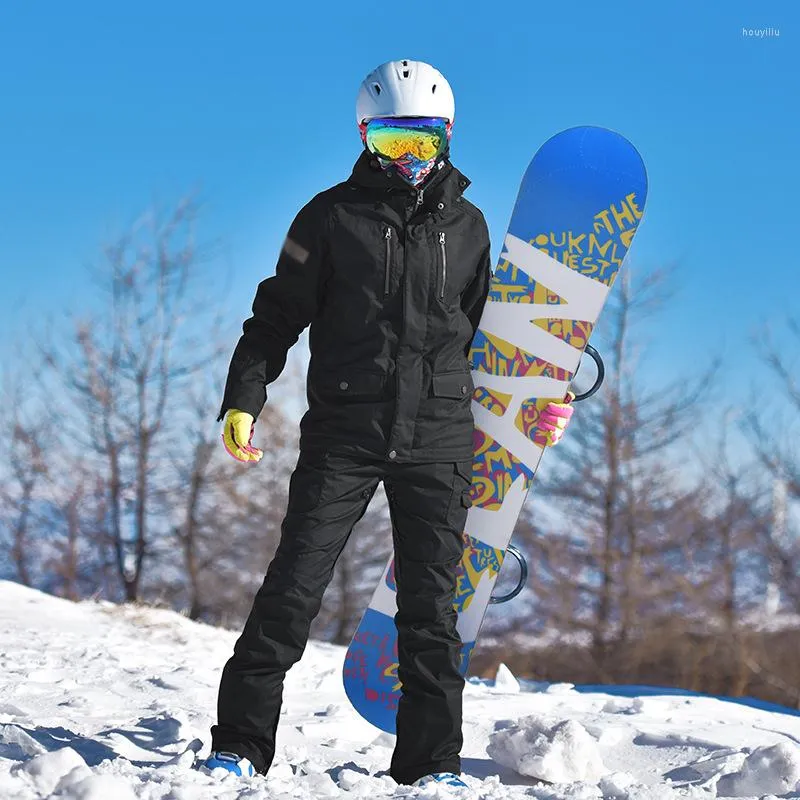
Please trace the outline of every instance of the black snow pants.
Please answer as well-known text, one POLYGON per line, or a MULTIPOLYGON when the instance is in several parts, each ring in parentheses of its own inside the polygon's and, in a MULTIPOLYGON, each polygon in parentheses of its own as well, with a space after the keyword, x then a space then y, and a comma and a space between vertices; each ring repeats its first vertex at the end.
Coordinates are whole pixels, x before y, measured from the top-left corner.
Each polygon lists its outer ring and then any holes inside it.
POLYGON ((356 522, 363 516, 379 482, 383 481, 389 504, 392 525, 397 590, 398 676, 403 688, 397 711, 397 739, 389 773, 399 783, 411 783, 425 774, 443 771, 460 772, 462 677, 458 669, 460 645, 453 606, 457 567, 462 554, 462 538, 469 502, 472 462, 388 463, 381 460, 302 450, 290 480, 287 511, 282 523, 280 543, 230 660, 224 666, 218 698, 218 724, 212 727, 212 749, 232 751, 251 760, 258 772, 266 773, 273 760, 285 673, 301 656, 337 560, 356 522))

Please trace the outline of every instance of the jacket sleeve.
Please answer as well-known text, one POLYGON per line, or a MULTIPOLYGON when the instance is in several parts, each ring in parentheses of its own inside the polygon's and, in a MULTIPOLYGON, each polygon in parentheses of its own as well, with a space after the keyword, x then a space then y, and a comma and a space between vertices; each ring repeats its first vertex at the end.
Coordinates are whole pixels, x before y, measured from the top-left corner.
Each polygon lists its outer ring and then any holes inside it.
POLYGON ((277 379, 285 366, 288 351, 315 316, 321 304, 321 287, 328 229, 328 216, 326 208, 318 196, 300 210, 290 227, 279 256, 274 276, 264 279, 258 286, 252 308, 252 316, 244 321, 242 334, 231 358, 224 394, 217 421, 222 420, 228 409, 233 408, 248 412, 257 419, 267 399, 266 385, 277 379))
MULTIPOLYGON (((487 231, 485 241, 485 245, 481 253, 479 264, 475 277, 467 287, 462 296, 461 303, 462 309, 468 317, 472 325, 473 335, 477 331, 485 303, 487 298, 492 275, 490 245, 487 231)), ((465 354, 468 358, 471 341, 465 346, 465 354)))

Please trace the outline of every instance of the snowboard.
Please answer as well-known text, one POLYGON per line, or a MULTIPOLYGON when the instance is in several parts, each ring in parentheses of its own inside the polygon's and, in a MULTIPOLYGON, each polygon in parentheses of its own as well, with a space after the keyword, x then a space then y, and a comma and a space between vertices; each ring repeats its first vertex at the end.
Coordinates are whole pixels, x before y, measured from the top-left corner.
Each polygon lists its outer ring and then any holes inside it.
MULTIPOLYGON (((471 400, 475 426, 473 476, 455 603, 462 645, 460 667, 464 675, 520 512, 545 449, 535 432, 539 414, 552 399, 563 400, 589 339, 642 218, 647 192, 647 176, 642 158, 630 142, 614 131, 592 126, 570 128, 553 136, 537 151, 524 174, 482 317, 470 347, 469 360, 475 388, 471 400)), ((394 734, 397 703, 402 689, 397 677, 396 588, 390 560, 346 652, 343 676, 346 694, 360 715, 381 729, 394 734)))

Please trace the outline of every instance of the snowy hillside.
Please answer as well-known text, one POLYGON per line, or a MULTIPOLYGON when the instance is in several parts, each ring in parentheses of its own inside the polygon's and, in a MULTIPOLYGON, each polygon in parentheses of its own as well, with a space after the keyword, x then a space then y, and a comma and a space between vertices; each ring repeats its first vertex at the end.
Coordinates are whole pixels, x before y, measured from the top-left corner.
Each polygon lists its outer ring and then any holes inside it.
POLYGON ((616 697, 575 692, 568 684, 521 688, 510 674, 502 671, 495 687, 471 682, 466 691, 464 769, 470 791, 416 790, 397 786, 383 772, 388 766, 393 741, 352 713, 340 685, 341 648, 313 643, 289 677, 276 763, 268 778, 249 783, 228 775, 222 782, 190 769, 194 748, 206 753, 219 673, 236 635, 191 622, 171 612, 65 602, 10 583, 0 583, 0 796, 4 800, 54 797, 64 800, 168 800, 354 797, 442 797, 543 800, 659 800, 726 797, 800 797, 800 717, 764 711, 712 699, 675 696, 616 697))

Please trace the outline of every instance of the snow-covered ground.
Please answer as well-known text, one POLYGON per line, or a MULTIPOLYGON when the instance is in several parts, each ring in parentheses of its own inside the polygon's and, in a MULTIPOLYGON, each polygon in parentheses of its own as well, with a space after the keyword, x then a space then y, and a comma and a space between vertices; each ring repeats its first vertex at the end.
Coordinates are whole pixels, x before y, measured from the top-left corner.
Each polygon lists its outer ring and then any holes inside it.
POLYGON ((470 790, 418 790, 396 786, 386 774, 393 741, 353 713, 340 686, 341 648, 313 643, 288 679, 276 761, 269 777, 247 782, 230 775, 221 780, 190 769, 195 750, 206 753, 219 673, 236 635, 192 622, 172 612, 88 603, 75 605, 10 583, 0 584, 0 798, 83 800, 200 800, 252 800, 337 797, 465 798, 547 800, 670 800, 674 798, 800 798, 800 717, 751 708, 714 699, 678 696, 625 697, 575 691, 570 685, 521 685, 502 668, 495 685, 472 681, 466 689, 464 771, 470 790))

